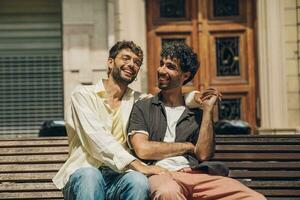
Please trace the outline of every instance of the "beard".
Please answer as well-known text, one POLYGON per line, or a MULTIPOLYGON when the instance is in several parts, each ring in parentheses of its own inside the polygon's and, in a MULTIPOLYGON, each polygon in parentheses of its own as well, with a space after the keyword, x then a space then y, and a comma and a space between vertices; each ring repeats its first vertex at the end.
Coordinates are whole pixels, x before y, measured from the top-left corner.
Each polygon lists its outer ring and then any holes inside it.
POLYGON ((130 77, 130 78, 123 74, 123 72, 121 68, 122 68, 122 66, 120 67, 113 67, 111 74, 114 80, 121 83, 128 84, 132 83, 135 79, 137 75, 135 74, 130 77))

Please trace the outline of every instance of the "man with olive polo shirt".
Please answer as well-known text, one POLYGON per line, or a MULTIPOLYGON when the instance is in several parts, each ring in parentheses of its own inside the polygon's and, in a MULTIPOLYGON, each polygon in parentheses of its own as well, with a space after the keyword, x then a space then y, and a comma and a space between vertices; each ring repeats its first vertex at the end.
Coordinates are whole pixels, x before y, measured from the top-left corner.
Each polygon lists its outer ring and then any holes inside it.
POLYGON ((157 70, 158 85, 161 90, 158 94, 151 98, 139 100, 134 106, 129 120, 128 135, 130 144, 138 157, 145 162, 149 164, 154 164, 172 171, 153 175, 149 178, 151 194, 151 198, 155 200, 184 200, 188 199, 199 200, 267 200, 264 196, 247 187, 234 179, 226 177, 228 170, 222 163, 207 161, 213 157, 215 149, 215 135, 213 129, 213 111, 214 107, 221 95, 216 89, 207 89, 200 95, 196 95, 195 99, 199 104, 200 109, 190 109, 186 107, 182 92, 182 86, 192 80, 199 67, 199 63, 196 55, 191 48, 184 44, 175 42, 166 45, 162 48, 160 65, 157 70))

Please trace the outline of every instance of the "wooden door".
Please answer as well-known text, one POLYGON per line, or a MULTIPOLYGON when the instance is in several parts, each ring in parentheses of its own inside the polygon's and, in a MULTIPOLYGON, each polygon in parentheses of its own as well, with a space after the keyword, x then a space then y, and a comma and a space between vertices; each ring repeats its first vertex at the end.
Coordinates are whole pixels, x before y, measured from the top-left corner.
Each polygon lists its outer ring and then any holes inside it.
POLYGON ((256 112, 256 91, 254 41, 255 0, 146 0, 147 23, 148 83, 149 92, 154 93, 158 91, 156 84, 156 69, 159 64, 160 55, 160 50, 164 43, 176 40, 180 42, 184 42, 191 46, 198 54, 201 64, 199 71, 192 82, 186 85, 183 89, 186 92, 194 89, 199 90, 210 87, 216 88, 223 93, 223 100, 219 104, 216 110, 216 120, 221 119, 241 119, 250 123, 255 133, 257 123, 256 112))

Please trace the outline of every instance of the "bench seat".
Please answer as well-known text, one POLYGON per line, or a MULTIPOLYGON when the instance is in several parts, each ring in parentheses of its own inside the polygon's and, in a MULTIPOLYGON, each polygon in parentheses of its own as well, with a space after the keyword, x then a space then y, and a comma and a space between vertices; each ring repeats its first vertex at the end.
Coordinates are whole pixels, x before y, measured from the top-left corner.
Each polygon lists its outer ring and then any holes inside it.
POLYGON ((251 135, 243 136, 234 135, 230 136, 218 136, 217 138, 216 153, 214 159, 225 163, 230 169, 230 177, 237 179, 244 183, 244 184, 265 195, 269 199, 287 200, 300 199, 300 135, 271 135, 259 136, 251 135))

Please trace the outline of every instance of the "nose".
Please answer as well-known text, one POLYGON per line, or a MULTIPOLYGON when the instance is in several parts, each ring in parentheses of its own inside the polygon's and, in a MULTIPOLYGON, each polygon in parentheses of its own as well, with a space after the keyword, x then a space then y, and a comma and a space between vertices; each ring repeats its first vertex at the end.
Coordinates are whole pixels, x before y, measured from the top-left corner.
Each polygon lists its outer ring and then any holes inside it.
POLYGON ((127 66, 134 67, 134 61, 131 57, 131 59, 129 59, 127 64, 129 65, 127 66))
POLYGON ((135 63, 134 59, 130 59, 129 61, 128 59, 127 65, 131 70, 138 71, 140 67, 140 66, 135 63))
POLYGON ((165 74, 166 72, 166 67, 167 66, 163 65, 158 67, 157 72, 161 74, 165 74))

